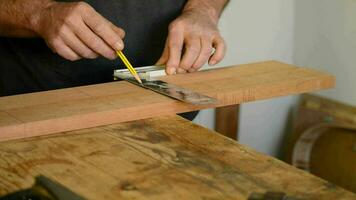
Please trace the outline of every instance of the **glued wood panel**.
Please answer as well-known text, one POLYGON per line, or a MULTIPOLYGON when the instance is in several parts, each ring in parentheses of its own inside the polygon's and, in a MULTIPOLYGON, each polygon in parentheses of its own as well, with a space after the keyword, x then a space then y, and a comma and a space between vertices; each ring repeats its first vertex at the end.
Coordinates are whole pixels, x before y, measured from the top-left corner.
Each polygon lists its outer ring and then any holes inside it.
POLYGON ((98 127, 44 137, 11 141, 0 142, 0 195, 29 187, 33 182, 33 177, 39 174, 45 175, 84 197, 91 199, 188 199, 246 199, 253 192, 281 191, 298 199, 319 200, 354 200, 356 195, 323 180, 268 156, 263 155, 252 150, 216 133, 176 116, 168 116, 151 119, 142 120, 98 127))
POLYGON ((215 105, 201 106, 194 106, 174 100, 123 81, 65 89, 5 97, 0 98, 0 112, 10 116, 14 120, 9 120, 3 117, 0 118, 0 140, 5 140, 43 135, 92 127, 165 115, 197 110, 238 104, 251 101, 320 90, 333 87, 335 83, 334 77, 329 74, 305 68, 301 68, 274 61, 249 64, 205 71, 189 74, 184 74, 162 77, 165 81, 217 98, 219 102, 215 105))

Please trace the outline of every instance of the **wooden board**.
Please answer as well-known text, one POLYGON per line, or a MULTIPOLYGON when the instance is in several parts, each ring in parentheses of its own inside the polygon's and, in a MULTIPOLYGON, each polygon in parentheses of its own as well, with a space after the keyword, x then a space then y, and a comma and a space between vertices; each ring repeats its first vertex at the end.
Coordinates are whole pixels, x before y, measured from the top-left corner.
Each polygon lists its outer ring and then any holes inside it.
POLYGON ((91 199, 236 199, 246 199, 253 192, 280 191, 301 199, 320 200, 354 200, 356 195, 275 159, 258 153, 227 138, 176 116, 168 116, 153 119, 149 119, 104 126, 43 137, 2 142, 0 144, 0 195, 30 186, 33 182, 33 177, 40 174, 44 175, 58 182, 85 197, 91 199))
POLYGON ((195 106, 179 102, 126 82, 117 82, 58 90, 13 96, 0 98, 0 141, 5 140, 35 136, 80 129, 165 115, 203 109, 237 104, 269 98, 319 90, 333 87, 335 83, 334 77, 328 74, 309 69, 297 67, 273 61, 260 63, 250 64, 188 74, 162 77, 165 81, 217 98, 220 102, 214 105, 204 106, 195 106))

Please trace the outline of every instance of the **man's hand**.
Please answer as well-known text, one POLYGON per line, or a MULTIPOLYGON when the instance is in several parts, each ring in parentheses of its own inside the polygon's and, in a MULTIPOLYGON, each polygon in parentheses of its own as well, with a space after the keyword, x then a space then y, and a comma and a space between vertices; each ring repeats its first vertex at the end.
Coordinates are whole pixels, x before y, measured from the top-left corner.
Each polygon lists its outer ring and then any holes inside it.
POLYGON ((116 57, 115 50, 122 50, 124 46, 122 39, 125 34, 125 32, 111 23, 94 10, 91 6, 86 3, 82 2, 68 3, 52 2, 37 14, 34 21, 34 31, 44 38, 49 47, 55 52, 67 59, 73 61, 82 58, 88 58, 92 59, 97 57, 100 55, 110 59, 115 59, 116 57))
POLYGON ((111 23, 94 10, 89 4, 82 2, 58 2, 51 0, 35 0, 31 1, 25 0, 0 0, 0 36, 13 37, 36 37, 41 36, 52 50, 68 60, 77 60, 81 58, 95 58, 100 55, 110 59, 116 58, 115 50, 122 50, 124 45, 122 39, 126 35, 124 31, 111 23))
POLYGON ((217 25, 219 16, 224 4, 227 2, 223 0, 219 0, 214 3, 210 3, 204 0, 190 0, 187 4, 181 16, 180 16, 170 24, 169 31, 164 50, 162 55, 156 64, 159 65, 166 64, 166 70, 167 74, 194 72, 201 68, 208 60, 210 65, 214 65, 221 61, 225 55, 226 45, 218 30, 217 25))

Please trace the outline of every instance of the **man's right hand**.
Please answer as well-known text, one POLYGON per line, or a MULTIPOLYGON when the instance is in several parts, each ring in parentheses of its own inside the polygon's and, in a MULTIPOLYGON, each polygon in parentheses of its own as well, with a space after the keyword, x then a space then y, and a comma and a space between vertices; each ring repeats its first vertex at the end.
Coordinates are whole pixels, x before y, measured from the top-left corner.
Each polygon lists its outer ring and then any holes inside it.
POLYGON ((98 13, 88 4, 83 2, 63 3, 54 1, 50 3, 38 12, 33 18, 33 30, 42 37, 43 37, 47 44, 54 52, 67 59, 73 61, 83 58, 93 59, 100 55, 109 59, 115 59, 116 55, 115 50, 122 50, 124 46, 123 41, 125 34, 124 30, 114 25, 98 13))

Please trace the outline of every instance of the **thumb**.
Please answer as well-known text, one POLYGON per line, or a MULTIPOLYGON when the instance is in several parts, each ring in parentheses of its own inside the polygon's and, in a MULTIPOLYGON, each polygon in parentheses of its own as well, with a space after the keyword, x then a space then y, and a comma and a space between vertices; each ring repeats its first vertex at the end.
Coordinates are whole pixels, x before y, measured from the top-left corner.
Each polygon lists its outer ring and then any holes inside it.
POLYGON ((165 45, 163 52, 161 56, 155 64, 156 65, 162 65, 166 64, 166 61, 167 63, 169 57, 169 53, 167 45, 165 45))
POLYGON ((167 63, 169 58, 169 49, 167 43, 167 41, 165 47, 161 56, 155 64, 156 65, 166 65, 166 70, 166 74, 170 75, 175 74, 176 69, 174 68, 167 67, 167 63))

